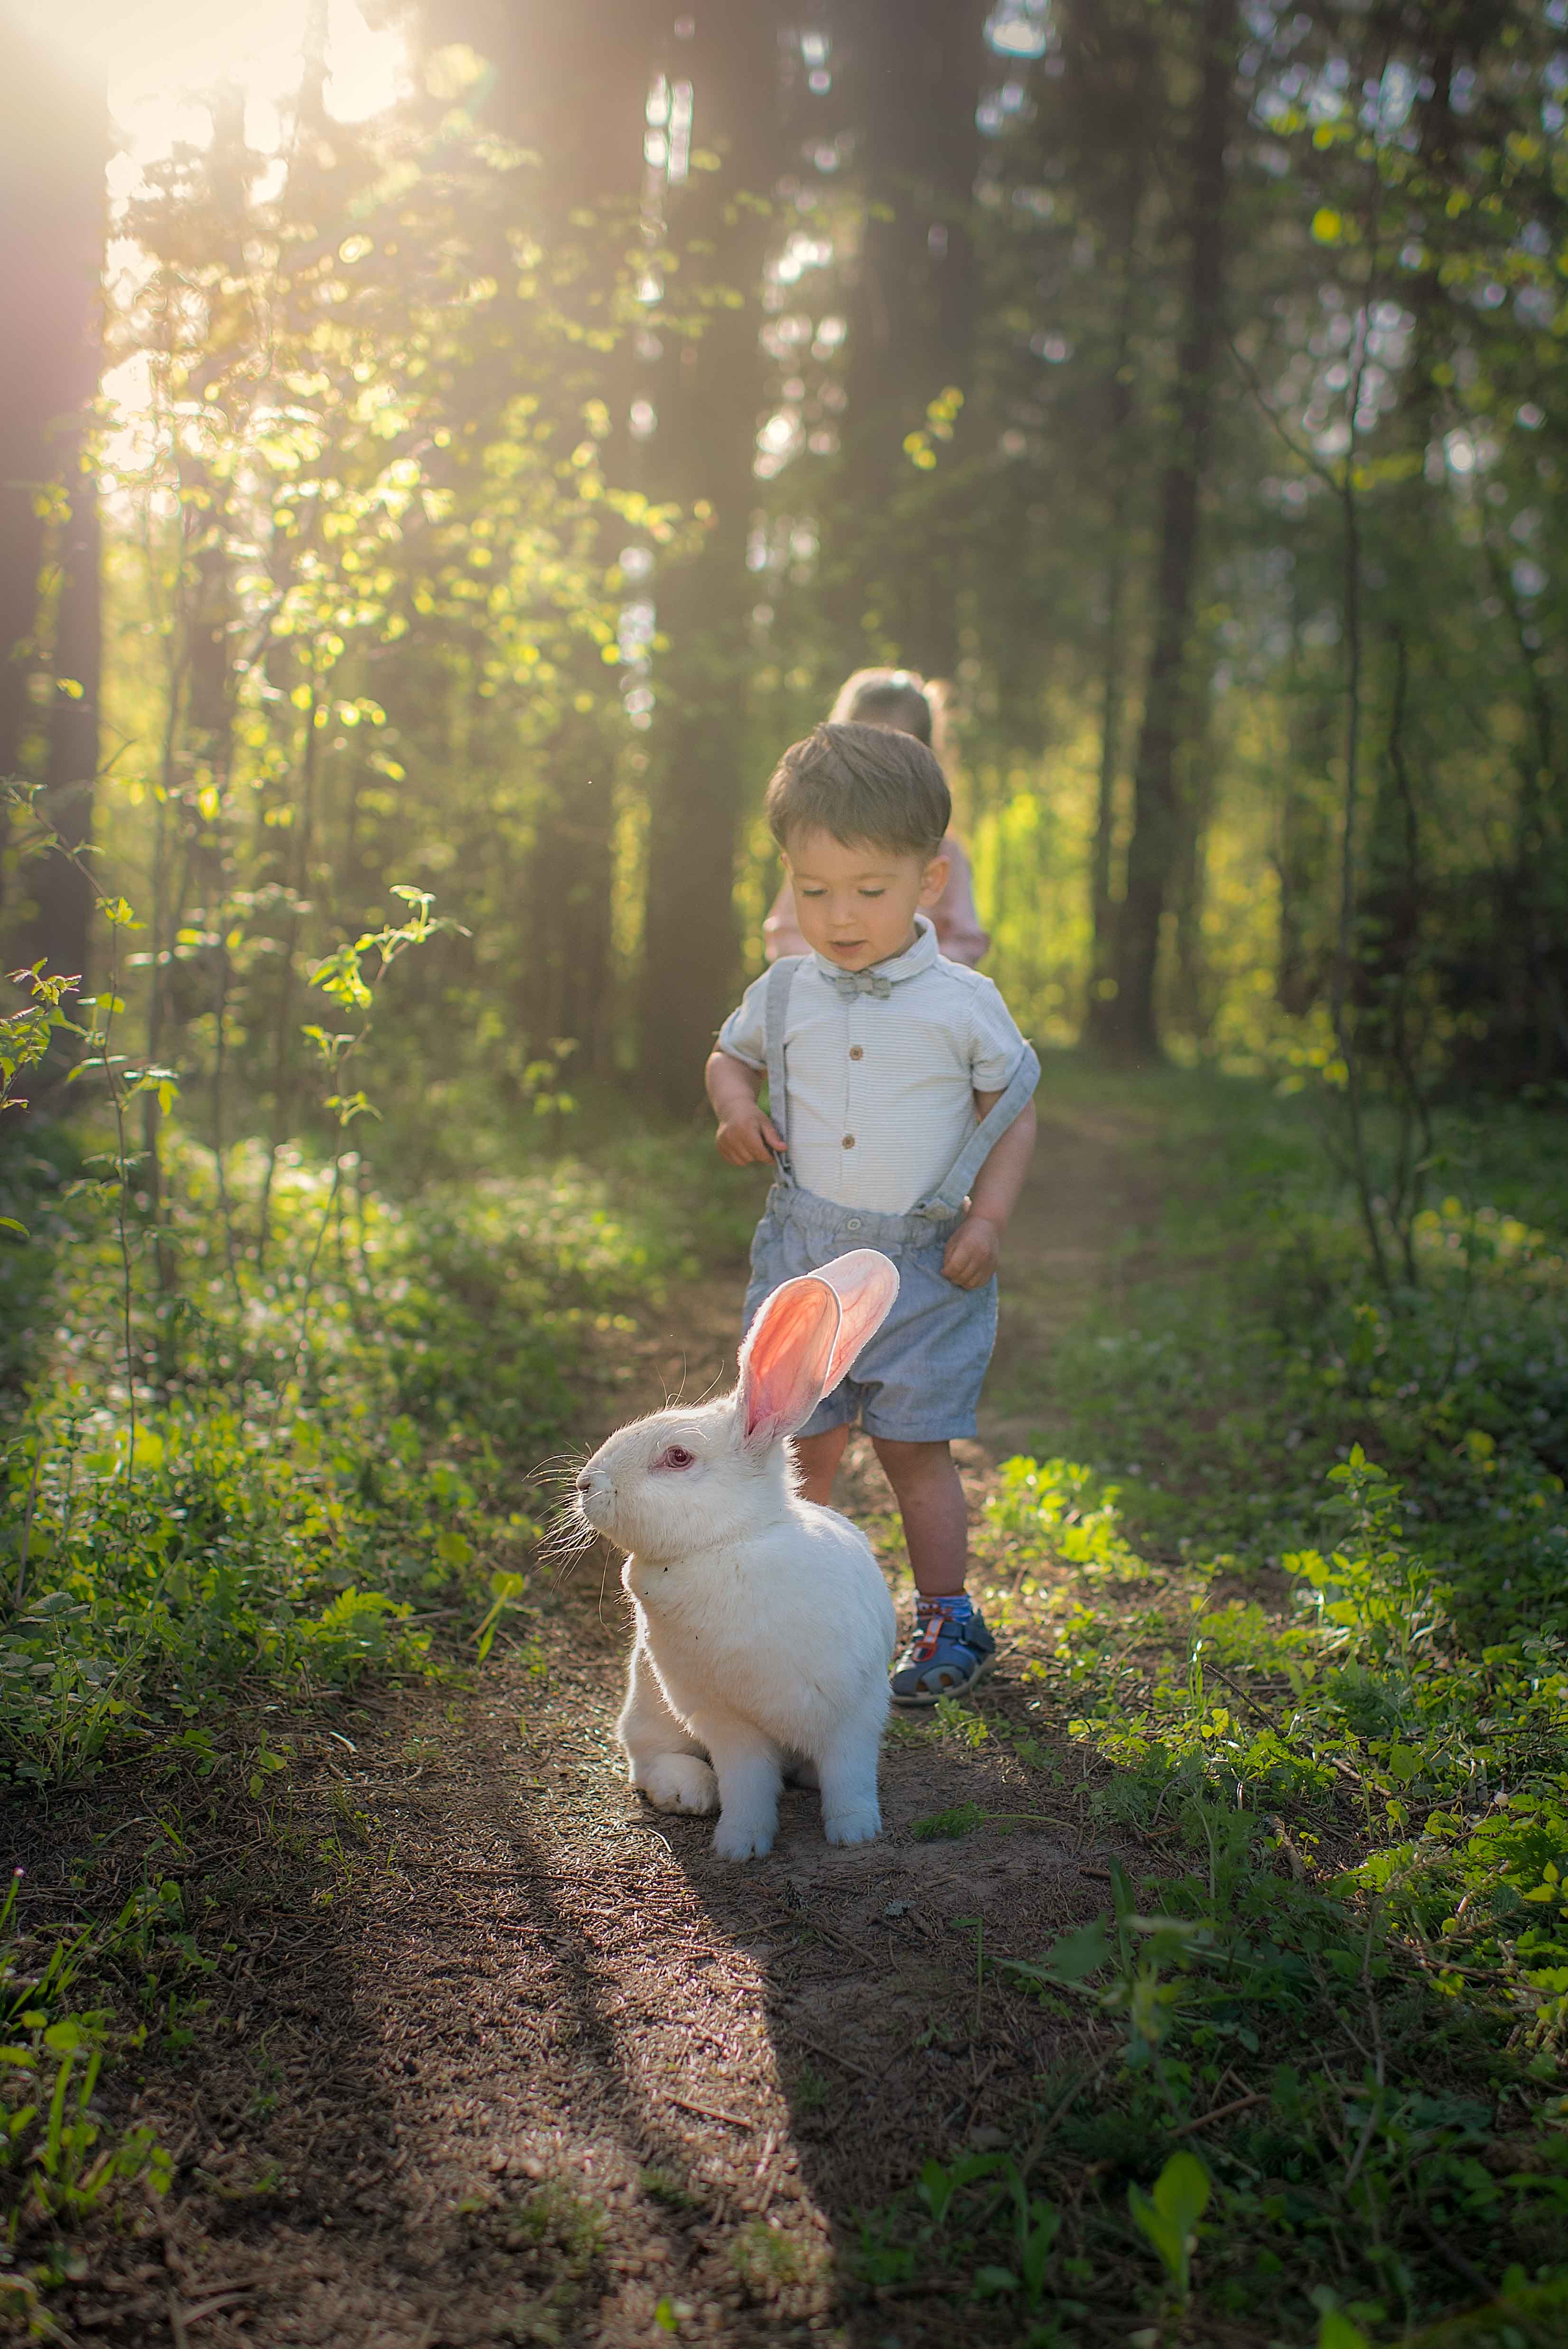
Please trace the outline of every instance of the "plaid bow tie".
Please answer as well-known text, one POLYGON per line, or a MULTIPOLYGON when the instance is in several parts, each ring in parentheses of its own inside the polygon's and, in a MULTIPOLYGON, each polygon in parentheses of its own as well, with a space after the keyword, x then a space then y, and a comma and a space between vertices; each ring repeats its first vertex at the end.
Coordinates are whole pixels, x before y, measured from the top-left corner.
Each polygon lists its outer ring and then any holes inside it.
POLYGON ((882 1000, 891 997, 892 982, 882 973, 869 970, 857 973, 837 973, 832 981, 841 1000, 851 1001, 859 995, 870 995, 882 1000))
POLYGON ((833 975, 831 980, 841 999, 849 1002, 862 994, 883 999, 891 997, 892 983, 884 974, 869 970, 856 973, 839 972, 833 975))

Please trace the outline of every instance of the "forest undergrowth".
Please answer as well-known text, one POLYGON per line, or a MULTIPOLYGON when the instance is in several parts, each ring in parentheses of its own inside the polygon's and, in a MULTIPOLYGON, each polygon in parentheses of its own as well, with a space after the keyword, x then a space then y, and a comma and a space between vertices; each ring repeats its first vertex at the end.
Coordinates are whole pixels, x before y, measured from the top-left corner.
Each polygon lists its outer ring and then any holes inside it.
POLYGON ((233 1818, 285 1788, 301 1728, 366 1680, 467 1686, 528 1597, 536 1549, 556 1504, 554 1464, 587 1392, 629 1375, 615 1355, 645 1309, 738 1221, 681 1136, 595 1136, 593 1164, 491 1131, 474 1151, 446 1149, 409 1114, 400 1153, 421 1174, 403 1195, 358 1182, 355 1154, 243 1143, 224 1158, 165 1125, 157 1228, 138 1209, 127 1252, 120 1214, 124 1140, 46 1123, 12 1126, 0 1164, 0 1391, 7 1429, 0 1462, 0 1771, 45 1837, 57 1808, 68 1841, 98 1785, 117 1802, 130 1783, 163 1813, 162 1857, 115 1917, 94 1916, 90 1847, 75 1871, 81 1908, 59 1920, 30 1913, 20 1865, 0 1901, 0 2314, 47 2337, 46 2289, 85 2271, 70 2242, 90 2216, 114 2218, 125 2194, 166 2191, 171 2156, 145 2127, 115 2128, 98 2096, 99 2076, 146 2044, 181 2044, 180 2015, 214 1964, 200 1930, 205 1901, 179 1882, 181 1812, 233 1818))
MULTIPOLYGON (((1066 1806, 1114 1847, 1103 1915, 1022 1956, 958 1936, 950 2020, 1022 2002, 1060 2024, 1068 2055, 963 2141, 912 2147, 907 2190, 844 2218, 833 2303, 856 2342, 895 2338, 911 2298, 959 2294, 978 2339, 1049 2344, 1554 2344, 1567 2329, 1568 1572, 1561 1119, 1547 1108, 1449 1125, 1411 1293, 1374 1287, 1301 1103, 1198 1076, 1114 1081, 1062 1060, 1047 1075, 1057 1101, 1137 1112, 1171 1183, 1158 1229, 1133 1231, 1091 1307, 1047 1356, 1027 1356, 995 1404, 1041 1431, 1035 1455, 1001 1465, 980 1533, 982 1580, 1011 1662, 994 1688, 892 1732, 897 1745, 1007 1758, 1020 1817, 973 1800, 929 1814, 913 1835, 983 1854, 1036 1813, 1066 1806)), ((693 1133, 621 1133, 609 1116, 573 1156, 513 1160, 490 1134, 464 1174, 428 1146, 420 1183, 375 1187, 294 1152, 273 1170, 270 1249, 228 1258, 211 1152, 164 1134, 178 1287, 160 1290, 151 1247, 134 1257, 128 1358, 118 1219, 81 1142, 46 1126, 10 1138, 0 1210, 29 1228, 0 1256, 11 1427, 0 1542, 0 1743, 19 1830, 78 1837, 96 1787, 155 1795, 170 1848, 111 1918, 94 1908, 87 1840, 76 1907, 41 1913, 15 1877, 0 1920, 6 2282, 15 2325, 46 2336, 56 2292, 87 2271, 89 2243, 168 2189, 181 2155, 102 2085, 189 2034, 218 1961, 200 1877, 177 1866, 180 1816, 248 1816, 289 1782, 299 1731, 343 1692, 418 1679, 472 1688, 498 1633, 527 1662, 549 1486, 536 1470, 583 1421, 609 1419, 640 1312, 739 1251, 748 1209, 693 1133)), ((252 1145, 225 1164, 231 1228, 253 1230, 266 1168, 252 1145)), ((368 1831, 343 1798, 343 1866, 368 1831)))
MULTIPOLYGON (((1132 1234, 1119 1309, 1088 1315, 1009 1415, 1036 1405, 1066 1456, 1007 1460, 985 1516, 991 1604, 1024 1650, 1023 1703, 950 1706, 934 1735, 1008 1744, 1051 1801, 1068 1788, 1148 1867, 1112 1861, 1106 1914, 1026 1959, 975 1964, 1083 2030, 1084 2047, 1003 2143, 924 2167, 905 2203, 864 2223, 866 2272, 881 2280, 959 2271, 1018 2311, 1028 2341, 1161 2340, 1546 2344, 1568 2338, 1568 1335, 1561 1120, 1521 1112, 1447 1124, 1441 1169, 1455 1185, 1418 1218, 1419 1288, 1384 1298, 1369 1281, 1345 1203, 1326 1184, 1309 1121, 1255 1089, 1191 1082, 1168 1089, 1161 1147, 1183 1133, 1202 1171, 1170 1195, 1160 1234, 1132 1234), (1162 2281, 1153 2321, 1126 2331, 1125 2247, 1139 2237, 1162 2281)), ((924 1823, 934 1837, 1010 1830, 973 1804, 924 1823)))

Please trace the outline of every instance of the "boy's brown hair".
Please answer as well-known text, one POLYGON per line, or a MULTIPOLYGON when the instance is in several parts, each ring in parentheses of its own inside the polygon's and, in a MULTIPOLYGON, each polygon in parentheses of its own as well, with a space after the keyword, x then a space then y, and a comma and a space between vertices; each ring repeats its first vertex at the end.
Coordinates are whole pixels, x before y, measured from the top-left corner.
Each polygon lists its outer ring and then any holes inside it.
POLYGON ((951 821, 951 794, 933 750, 911 734, 868 723, 826 722, 785 751, 769 782, 764 805, 773 836, 787 852, 791 833, 821 829, 845 845, 862 841, 898 854, 917 854, 928 861, 937 854, 951 821))

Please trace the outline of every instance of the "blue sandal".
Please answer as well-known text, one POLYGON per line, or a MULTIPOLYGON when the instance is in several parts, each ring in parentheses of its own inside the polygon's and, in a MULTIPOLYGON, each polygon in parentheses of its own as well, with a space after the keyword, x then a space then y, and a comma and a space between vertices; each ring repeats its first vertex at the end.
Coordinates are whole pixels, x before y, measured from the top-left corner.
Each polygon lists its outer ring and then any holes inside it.
POLYGON ((995 1655, 995 1642, 976 1611, 959 1624, 944 1609, 933 1609, 917 1627, 893 1670, 890 1685, 892 1702, 908 1707, 932 1706, 945 1697, 956 1697, 970 1688, 990 1669, 995 1655))

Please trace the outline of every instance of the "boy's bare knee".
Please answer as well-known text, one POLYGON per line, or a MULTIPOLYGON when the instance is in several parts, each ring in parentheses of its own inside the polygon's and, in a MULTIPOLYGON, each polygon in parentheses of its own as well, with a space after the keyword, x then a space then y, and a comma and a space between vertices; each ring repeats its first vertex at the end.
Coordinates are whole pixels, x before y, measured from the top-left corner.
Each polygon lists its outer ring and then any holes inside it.
POLYGON ((953 1468, 948 1442, 905 1442, 872 1437, 874 1451, 895 1493, 906 1486, 915 1486, 949 1475, 953 1468))

